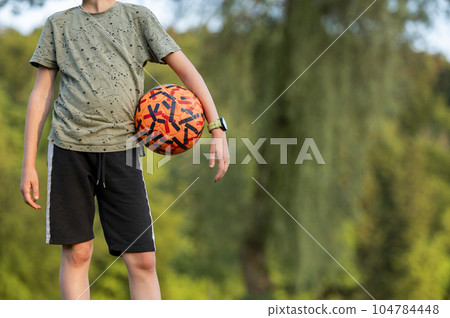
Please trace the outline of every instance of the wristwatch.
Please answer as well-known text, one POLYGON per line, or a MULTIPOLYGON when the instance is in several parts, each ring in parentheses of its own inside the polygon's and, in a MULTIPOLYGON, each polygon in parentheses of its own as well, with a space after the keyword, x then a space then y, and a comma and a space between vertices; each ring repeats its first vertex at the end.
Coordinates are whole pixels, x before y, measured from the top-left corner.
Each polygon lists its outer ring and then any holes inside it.
POLYGON ((220 118, 208 124, 208 129, 211 134, 212 130, 219 128, 223 130, 223 131, 227 131, 227 125, 225 119, 222 117, 220 117, 220 118))

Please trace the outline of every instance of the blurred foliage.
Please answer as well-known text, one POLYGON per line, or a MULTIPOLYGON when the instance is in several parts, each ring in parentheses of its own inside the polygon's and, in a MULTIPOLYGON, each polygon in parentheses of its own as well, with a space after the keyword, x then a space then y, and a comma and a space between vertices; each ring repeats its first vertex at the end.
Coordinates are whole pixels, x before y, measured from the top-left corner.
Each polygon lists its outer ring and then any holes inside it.
MULTIPOLYGON (((144 156, 144 171, 155 170, 145 176, 155 227, 158 272, 163 299, 365 299, 369 297, 250 177, 256 178, 376 299, 450 299, 450 151, 450 63, 441 56, 415 52, 409 46, 411 39, 405 35, 405 23, 429 21, 431 1, 378 1, 259 119, 252 123, 337 37, 372 1, 220 0, 222 28, 214 34, 202 26, 182 34, 170 32, 205 78, 221 114, 231 126, 227 136, 236 138, 236 152, 231 156, 238 164, 232 165, 224 180, 213 186, 214 170, 208 169, 206 159, 199 165, 192 165, 192 152, 174 157, 161 168, 156 168, 161 156, 144 156), (240 164, 248 152, 241 140, 247 136, 254 144, 258 138, 298 138, 298 144, 288 146, 288 165, 279 164, 280 148, 267 142, 259 150, 269 164, 240 164), (294 165, 303 140, 312 136, 327 163, 321 166, 312 161, 294 165), (198 176, 198 181, 174 204, 169 206, 198 176)), ((0 299, 58 299, 59 247, 45 245, 45 211, 35 212, 23 204, 19 191, 24 122, 28 97, 37 71, 28 64, 41 30, 27 36, 10 29, 0 32, 0 182, 0 240, 0 299)), ((119 259, 91 288, 92 299, 125 299, 129 297, 126 267, 119 259)), ((95 220, 96 239, 90 274, 92 282, 115 260, 108 254, 99 221, 95 220)), ((146 89, 165 83, 183 84, 167 66, 147 65, 146 89)), ((41 186, 41 198, 45 198, 48 119, 39 150, 37 164, 41 186)))

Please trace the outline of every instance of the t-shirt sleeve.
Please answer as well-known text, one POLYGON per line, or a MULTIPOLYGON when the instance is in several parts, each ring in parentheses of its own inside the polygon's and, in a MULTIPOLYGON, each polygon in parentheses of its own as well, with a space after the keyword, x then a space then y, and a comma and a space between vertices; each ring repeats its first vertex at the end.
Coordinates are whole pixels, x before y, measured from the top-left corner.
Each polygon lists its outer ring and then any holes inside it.
POLYGON ((37 67, 41 65, 48 68, 59 68, 56 59, 56 48, 54 39, 53 28, 53 23, 48 18, 43 29, 41 35, 34 53, 29 62, 32 66, 37 67))
POLYGON ((172 53, 181 49, 172 38, 165 30, 160 23, 154 14, 148 9, 147 15, 143 24, 143 31, 147 45, 148 60, 155 63, 166 64, 163 58, 172 53))

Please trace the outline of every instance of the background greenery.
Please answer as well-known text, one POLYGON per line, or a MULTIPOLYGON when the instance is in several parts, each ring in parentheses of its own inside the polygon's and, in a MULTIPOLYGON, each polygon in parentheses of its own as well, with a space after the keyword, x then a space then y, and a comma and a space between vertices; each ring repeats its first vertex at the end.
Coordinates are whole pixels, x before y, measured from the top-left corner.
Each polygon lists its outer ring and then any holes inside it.
MULTIPOLYGON (((257 122, 251 123, 371 2, 351 0, 248 0, 244 1, 218 0, 223 27, 215 33, 202 26, 182 34, 170 32, 203 75, 222 114, 230 125, 229 137, 249 137, 254 143, 258 138, 284 137, 300 139, 300 145, 289 147, 288 165, 279 164, 279 147, 265 143, 259 150, 269 164, 232 165, 224 180, 213 186, 214 171, 209 170, 205 159, 201 165, 192 165, 192 152, 175 157, 152 175, 145 175, 153 216, 155 220, 196 177, 201 177, 155 224, 158 273, 164 299, 369 299, 368 295, 252 180, 254 176, 376 299, 450 299, 450 152, 450 63, 442 56, 411 50, 413 38, 404 31, 408 23, 428 23, 435 0, 378 1, 257 122), (303 138, 313 137, 327 164, 322 166, 308 160, 301 165, 294 165, 303 138)), ((19 191, 25 112, 37 71, 28 64, 41 30, 26 36, 8 28, 0 33, 0 299, 59 299, 58 276, 60 247, 45 245, 45 211, 36 212, 23 204, 19 191)), ((91 288, 92 299, 125 299, 129 297, 126 268, 120 259, 91 288)), ((96 240, 90 274, 92 281, 115 259, 108 254, 99 223, 95 222, 96 240)), ((40 147, 37 162, 41 186, 41 204, 45 205, 46 163, 46 137, 49 131, 48 120, 40 147)), ((147 70, 161 83, 181 83, 167 66, 148 65, 147 70)), ((238 138, 236 159, 239 164, 248 153, 238 138)), ((158 85, 150 78, 146 79, 146 89, 158 85)))

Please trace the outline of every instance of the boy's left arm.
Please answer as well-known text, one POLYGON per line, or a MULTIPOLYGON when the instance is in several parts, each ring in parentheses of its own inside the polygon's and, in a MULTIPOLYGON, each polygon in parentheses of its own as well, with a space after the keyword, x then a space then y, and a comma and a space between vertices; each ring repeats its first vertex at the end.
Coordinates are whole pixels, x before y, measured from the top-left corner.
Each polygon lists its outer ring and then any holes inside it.
MULTIPOLYGON (((190 61, 181 50, 180 50, 166 56, 164 60, 174 71, 187 88, 193 92, 199 99, 203 106, 206 118, 209 123, 213 122, 219 118, 214 102, 208 89, 202 77, 190 61)), ((210 152, 209 167, 213 169, 216 157, 218 160, 218 171, 215 177, 214 181, 217 182, 223 177, 227 170, 229 165, 229 151, 225 132, 221 129, 214 129, 212 132, 213 141, 210 146, 210 152)))

